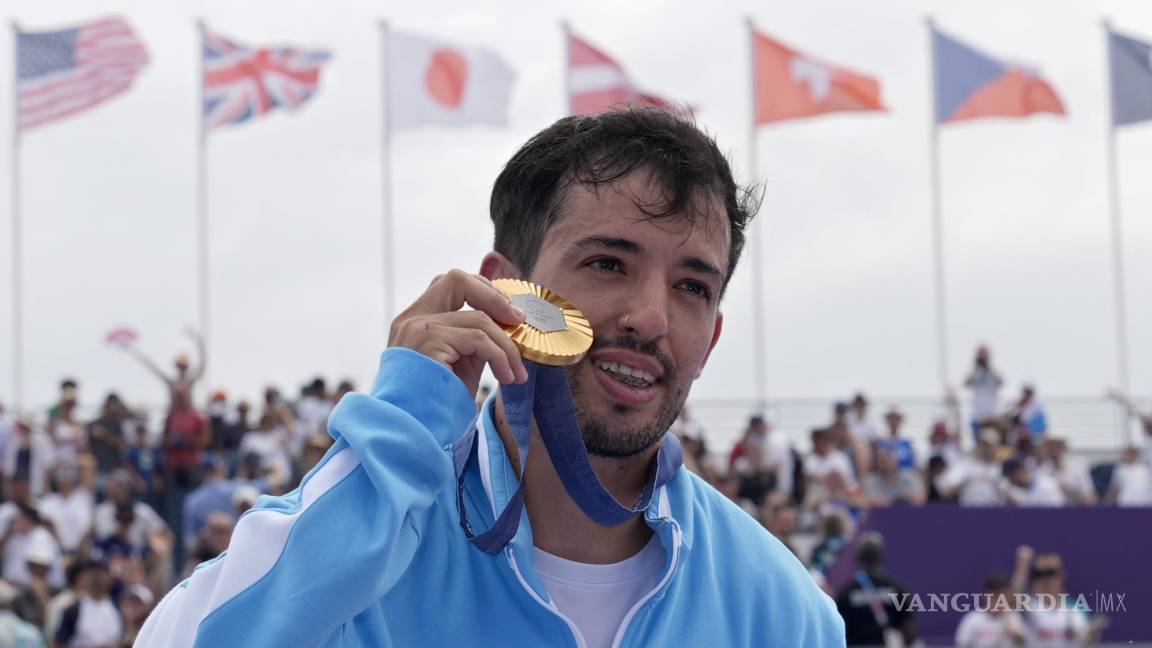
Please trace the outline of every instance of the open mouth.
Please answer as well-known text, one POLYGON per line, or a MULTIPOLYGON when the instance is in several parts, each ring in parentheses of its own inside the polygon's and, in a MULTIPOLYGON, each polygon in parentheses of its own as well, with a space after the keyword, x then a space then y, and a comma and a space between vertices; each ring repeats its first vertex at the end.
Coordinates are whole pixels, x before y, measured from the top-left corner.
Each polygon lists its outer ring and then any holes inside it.
POLYGON ((656 382, 656 378, 650 373, 638 368, 615 362, 609 362, 596 359, 593 364, 599 370, 605 373, 613 379, 635 389, 644 389, 652 386, 656 382))

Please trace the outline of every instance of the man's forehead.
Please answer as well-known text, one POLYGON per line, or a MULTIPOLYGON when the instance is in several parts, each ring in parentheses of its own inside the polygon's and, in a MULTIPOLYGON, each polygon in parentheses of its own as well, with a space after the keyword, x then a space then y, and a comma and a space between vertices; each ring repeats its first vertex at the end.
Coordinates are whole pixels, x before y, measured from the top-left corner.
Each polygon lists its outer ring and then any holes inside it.
POLYGON ((610 183, 592 184, 573 182, 566 188, 557 210, 556 219, 545 235, 545 245, 551 237, 553 244, 564 245, 595 230, 607 230, 648 232, 645 228, 654 228, 678 237, 683 245, 702 246, 718 249, 725 264, 730 246, 730 230, 726 207, 722 198, 714 192, 698 189, 683 210, 669 212, 669 198, 665 189, 644 173, 635 172, 610 183))

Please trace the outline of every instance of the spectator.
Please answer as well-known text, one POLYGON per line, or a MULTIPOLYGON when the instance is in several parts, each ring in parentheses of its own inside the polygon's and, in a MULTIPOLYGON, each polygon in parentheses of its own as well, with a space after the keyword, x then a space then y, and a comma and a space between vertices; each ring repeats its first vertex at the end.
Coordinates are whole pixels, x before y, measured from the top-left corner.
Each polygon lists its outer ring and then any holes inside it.
POLYGON ((170 555, 172 544, 172 533, 156 512, 148 505, 134 498, 131 488, 131 479, 124 473, 114 473, 108 480, 107 500, 97 505, 94 522, 94 537, 97 543, 104 543, 115 536, 123 537, 126 546, 146 549, 150 552, 166 557, 170 555), (130 520, 126 520, 128 511, 132 514, 130 520), (121 528, 127 522, 126 528, 121 528))
POLYGON ((848 457, 841 451, 833 446, 829 431, 817 428, 811 432, 812 451, 804 461, 804 474, 807 482, 808 496, 812 505, 829 500, 849 500, 858 489, 848 457))
MULTIPOLYGON (((146 427, 141 417, 137 417, 135 428, 137 433, 126 437, 127 445, 125 456, 125 470, 111 474, 119 474, 121 479, 127 477, 132 489, 144 503, 155 509, 159 506, 159 495, 164 489, 161 453, 154 447, 148 444, 145 433, 146 427)), ((103 493, 107 493, 107 483, 111 475, 105 479, 103 493)))
POLYGON ((255 487, 247 484, 238 486, 233 496, 233 505, 234 519, 239 520, 242 515, 253 507, 262 493, 255 487))
POLYGON ((889 409, 885 416, 885 420, 888 430, 888 436, 876 439, 877 450, 887 450, 894 454, 900 469, 917 469, 917 463, 914 448, 909 440, 902 437, 900 432, 904 419, 903 413, 897 406, 893 405, 889 409))
POLYGON ((191 546, 212 512, 223 512, 231 517, 233 507, 232 498, 238 484, 228 478, 228 467, 222 458, 210 457, 205 460, 204 481, 198 488, 191 492, 184 502, 182 531, 185 546, 191 546))
POLYGON ((353 382, 349 380, 344 380, 339 383, 335 394, 333 395, 332 400, 333 404, 339 403, 342 398, 347 394, 355 391, 355 386, 353 382))
MULTIPOLYGON (((299 486, 304 477, 311 469, 317 465, 331 446, 333 442, 331 437, 326 435, 314 435, 306 441, 299 459, 296 463, 294 475, 288 490, 294 489, 299 486)), ((684 450, 686 456, 691 448, 686 445, 684 450)))
POLYGON ((55 462, 56 452, 51 438, 37 427, 33 428, 18 420, 14 426, 14 434, 10 442, 3 467, 4 476, 11 480, 17 475, 24 475, 28 481, 30 496, 38 497, 47 492, 50 473, 55 462))
POLYGON ((937 485, 942 496, 949 499, 955 497, 962 506, 996 506, 1004 503, 998 484, 1001 474, 1001 464, 996 458, 999 436, 994 430, 984 429, 980 434, 973 456, 959 459, 937 478, 937 485))
POLYGON ((972 393, 971 424, 974 437, 978 436, 980 430, 994 423, 999 410, 999 391, 1003 384, 1003 379, 997 371, 992 367, 990 351, 986 345, 977 348, 973 367, 965 381, 965 385, 972 393))
POLYGON ((127 446, 125 438, 127 432, 126 428, 133 422, 131 413, 116 393, 110 393, 106 396, 101 412, 100 417, 88 424, 87 428, 89 448, 96 462, 97 488, 101 487, 105 475, 123 467, 125 450, 127 446))
POLYGON ((872 461, 872 440, 854 436, 849 420, 852 406, 843 402, 836 402, 833 407, 833 419, 827 430, 832 444, 848 458, 853 471, 854 476, 864 476, 871 469, 872 461))
POLYGON ((0 579, 0 637, 4 638, 3 648, 44 648, 45 644, 40 630, 34 625, 19 618, 12 608, 18 594, 17 590, 7 583, 0 579))
POLYGON ((880 435, 877 429, 868 418, 868 401, 863 393, 857 393, 852 400, 850 410, 847 414, 846 420, 853 438, 857 440, 861 440, 870 442, 876 440, 880 435))
POLYGON ((1064 497, 1059 485, 1051 476, 1041 471, 1033 472, 1023 460, 1012 458, 1004 462, 1002 469, 1005 481, 1002 487, 1006 503, 1013 506, 1030 507, 1059 507, 1065 504, 1064 497))
POLYGON ((49 578, 56 556, 55 548, 47 543, 38 543, 29 547, 25 555, 27 578, 27 582, 19 588, 20 593, 14 607, 20 617, 38 627, 44 627, 47 608, 52 598, 56 593, 49 583, 49 578))
POLYGON ((932 503, 954 503, 956 499, 955 495, 950 495, 946 494, 937 486, 941 482, 940 477, 948 471, 948 464, 943 456, 935 455, 930 457, 925 473, 925 479, 927 498, 927 502, 932 503))
POLYGON ((11 477, 7 482, 4 490, 7 498, 0 506, 0 537, 4 536, 19 513, 22 505, 35 507, 36 503, 31 494, 30 482, 26 473, 20 472, 11 477))
POLYGON ((1121 460, 1114 468, 1107 501, 1113 505, 1124 507, 1137 507, 1152 506, 1152 476, 1148 465, 1141 461, 1139 448, 1135 446, 1128 446, 1122 451, 1121 460))
POLYGON ((765 528, 787 547, 794 555, 798 555, 793 542, 793 536, 796 531, 799 518, 799 510, 786 501, 778 501, 774 502, 770 499, 763 510, 761 517, 765 528))
MULTIPOLYGON (((833 512, 824 516, 821 521, 821 539, 813 549, 809 566, 810 571, 821 576, 826 576, 842 550, 848 541, 847 521, 841 512, 833 512)), ((828 589, 827 581, 821 578, 818 582, 824 589, 828 589)))
POLYGON ((877 471, 869 474, 866 481, 865 496, 871 506, 889 506, 895 504, 904 504, 918 506, 924 504, 925 496, 917 474, 914 469, 902 468, 895 453, 886 448, 881 448, 877 454, 877 471))
POLYGON ((235 523, 231 512, 214 511, 208 515, 208 518, 196 537, 189 544, 188 560, 185 565, 184 572, 185 577, 191 574, 195 567, 202 563, 213 559, 220 555, 228 546, 235 523))
POLYGON ((680 440, 683 447, 684 467, 710 483, 714 483, 716 479, 715 469, 711 463, 704 437, 704 429, 699 423, 692 419, 687 405, 685 405, 670 429, 680 440))
POLYGON ((1018 548, 1012 582, 1015 591, 1031 596, 1024 617, 1029 636, 1028 645, 1035 648, 1069 648, 1087 645, 1093 634, 1092 625, 1085 611, 1070 607, 1060 597, 1067 594, 1063 562, 1059 554, 1053 553, 1036 555, 1031 547, 1025 545, 1018 548))
POLYGON ((734 473, 739 483, 737 494, 738 499, 749 502, 754 509, 758 509, 763 503, 765 498, 777 487, 774 473, 767 464, 763 455, 765 446, 761 443, 748 445, 738 460, 734 463, 734 473))
POLYGON ((1097 495, 1089 472, 1084 465, 1067 457, 1067 444, 1063 438, 1048 437, 1039 448, 1040 463, 1038 470, 1055 479, 1063 492, 1067 503, 1073 505, 1094 505, 1097 501, 1097 495))
POLYGON ((305 388, 303 394, 296 407, 299 425, 297 436, 298 443, 294 447, 294 453, 298 454, 304 443, 311 437, 315 435, 322 435, 327 436, 327 421, 333 407, 324 379, 316 376, 305 388))
POLYGON ((994 574, 986 579, 984 585, 984 593, 990 600, 990 604, 977 606, 963 616, 956 630, 955 643, 958 648, 1000 648, 1024 645, 1027 638, 1027 631, 1018 614, 1011 609, 1010 603, 996 604, 1000 600, 1012 601, 1009 579, 1001 574, 994 574))
POLYGON ((28 561, 30 556, 39 564, 47 557, 50 571, 49 582, 55 586, 63 586, 63 574, 60 561, 60 550, 56 538, 44 525, 37 509, 33 506, 26 504, 17 504, 18 510, 5 535, 0 541, 3 548, 3 579, 16 586, 29 585, 32 575, 28 568, 28 561))
POLYGON ((39 509, 42 516, 53 525, 62 550, 67 555, 72 556, 78 553, 89 536, 93 522, 95 499, 92 489, 94 468, 90 457, 84 456, 86 467, 73 463, 59 464, 55 470, 55 479, 56 491, 49 493, 40 499, 39 509))
POLYGON ((101 561, 96 561, 90 566, 85 583, 86 587, 79 593, 78 600, 63 612, 54 640, 57 647, 80 648, 101 648, 120 645, 124 632, 124 627, 119 612, 110 596, 111 578, 107 564, 101 561))
POLYGON ((196 470, 200 463, 202 450, 207 445, 208 423, 193 407, 193 392, 195 385, 203 376, 206 358, 203 340, 195 331, 188 328, 187 332, 197 346, 199 361, 196 368, 192 369, 188 356, 181 354, 175 359, 175 375, 170 377, 152 360, 130 344, 123 345, 123 349, 158 377, 165 385, 169 393, 169 406, 164 428, 164 466, 167 473, 166 484, 171 489, 175 489, 174 500, 180 501, 184 492, 194 486, 197 480, 196 470))
POLYGON ((48 412, 47 432, 54 445, 57 459, 75 462, 86 450, 86 437, 83 427, 77 419, 78 395, 78 383, 72 379, 66 379, 61 382, 59 400, 48 412))
POLYGON ((1044 409, 1037 399, 1034 386, 1026 383, 1022 386, 1020 396, 1009 415, 1014 430, 1019 432, 1017 442, 1030 441, 1033 446, 1042 442, 1048 428, 1046 414, 1044 409))
POLYGON ((119 609, 125 628, 122 640, 122 645, 127 647, 133 645, 154 603, 154 596, 148 588, 141 584, 134 584, 127 587, 120 600, 120 605, 119 609))
POLYGON ((80 592, 85 591, 87 587, 86 581, 88 569, 90 565, 89 561, 84 559, 77 559, 70 564, 66 571, 67 580, 66 587, 52 598, 47 605, 44 626, 45 636, 54 637, 59 626, 60 621, 64 611, 77 602, 80 592))
POLYGON ((858 540, 855 559, 858 569, 852 581, 842 589, 835 598, 838 610, 844 619, 847 645, 880 646, 900 646, 911 645, 918 639, 915 618, 911 612, 897 607, 896 601, 907 592, 903 586, 887 577, 883 569, 883 539, 877 532, 864 532, 858 540))
POLYGON ((288 441, 289 431, 275 414, 268 412, 261 416, 259 428, 248 432, 241 441, 240 454, 247 462, 249 457, 254 456, 258 459, 259 470, 258 474, 265 479, 269 491, 281 489, 286 485, 291 475, 291 470, 288 454, 288 441))
MULTIPOLYGON (((950 430, 947 421, 943 419, 938 419, 932 423, 929 433, 929 457, 939 457, 947 464, 954 463, 963 458, 963 452, 960 447, 959 440, 960 436, 959 432, 950 430)), ((999 438, 994 430, 989 429, 998 444, 999 438)))
POLYGON ((761 448, 764 444, 764 439, 768 429, 763 417, 756 415, 750 418, 742 437, 733 447, 730 453, 728 468, 730 472, 735 470, 736 463, 752 447, 761 448))

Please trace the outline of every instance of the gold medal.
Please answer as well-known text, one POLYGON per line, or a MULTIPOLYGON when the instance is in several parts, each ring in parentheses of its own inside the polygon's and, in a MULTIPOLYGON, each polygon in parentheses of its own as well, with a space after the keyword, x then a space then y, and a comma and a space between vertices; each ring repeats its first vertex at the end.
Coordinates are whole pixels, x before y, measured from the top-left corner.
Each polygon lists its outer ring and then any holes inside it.
POLYGON ((525 281, 514 279, 495 279, 492 284, 507 294, 515 305, 526 313, 526 319, 518 325, 501 325, 519 348, 523 358, 544 364, 559 366, 571 365, 580 361, 591 346, 593 339, 593 332, 589 323, 580 311, 567 301, 546 288, 525 281))

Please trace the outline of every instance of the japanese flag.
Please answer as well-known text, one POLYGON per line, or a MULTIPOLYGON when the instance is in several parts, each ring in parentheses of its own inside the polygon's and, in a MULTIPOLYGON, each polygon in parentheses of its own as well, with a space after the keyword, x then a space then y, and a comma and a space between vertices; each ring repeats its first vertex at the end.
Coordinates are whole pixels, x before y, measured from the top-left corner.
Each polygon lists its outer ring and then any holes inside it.
POLYGON ((401 130, 428 124, 456 126, 477 124, 499 126, 507 125, 509 103, 515 78, 514 70, 501 56, 489 49, 456 45, 415 34, 390 32, 388 48, 388 90, 389 122, 392 129, 401 130))

